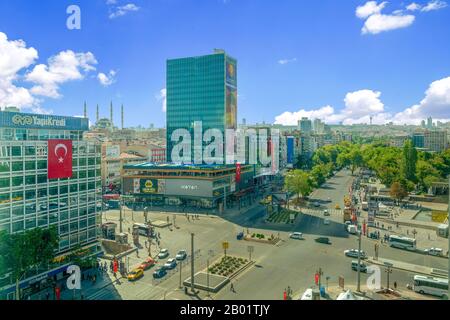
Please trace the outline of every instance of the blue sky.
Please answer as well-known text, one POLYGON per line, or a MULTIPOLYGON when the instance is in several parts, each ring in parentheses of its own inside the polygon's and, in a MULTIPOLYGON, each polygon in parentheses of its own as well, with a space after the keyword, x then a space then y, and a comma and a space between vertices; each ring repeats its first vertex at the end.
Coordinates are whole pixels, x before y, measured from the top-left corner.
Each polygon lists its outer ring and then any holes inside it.
POLYGON ((95 105, 99 103, 102 116, 109 116, 109 101, 113 101, 115 108, 115 124, 119 125, 120 104, 124 104, 126 111, 125 125, 131 126, 155 124, 163 127, 165 120, 162 91, 165 87, 165 60, 171 58, 208 54, 215 48, 222 48, 238 60, 239 99, 238 104, 239 121, 257 122, 293 124, 301 116, 318 117, 330 123, 367 123, 370 116, 377 122, 416 123, 428 115, 446 122, 450 117, 450 8, 446 2, 437 0, 393 1, 320 0, 314 1, 291 0, 50 0, 2 0, 0 6, 0 106, 15 104, 28 110, 67 115, 82 115, 84 100, 88 103, 88 116, 95 120, 95 105), (78 5, 81 10, 81 30, 69 30, 66 26, 68 5, 78 5))

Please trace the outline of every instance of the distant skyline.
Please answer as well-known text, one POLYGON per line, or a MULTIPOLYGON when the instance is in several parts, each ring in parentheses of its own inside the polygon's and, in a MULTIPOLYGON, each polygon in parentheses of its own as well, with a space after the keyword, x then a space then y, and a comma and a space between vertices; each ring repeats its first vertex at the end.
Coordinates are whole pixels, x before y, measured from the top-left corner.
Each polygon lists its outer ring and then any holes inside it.
POLYGON ((308 2, 293 0, 126 0, 39 0, 0 1, 0 106, 16 105, 26 112, 50 113, 73 116, 83 115, 83 107, 86 100, 91 123, 96 119, 96 104, 100 105, 100 116, 108 118, 110 101, 114 103, 115 125, 120 127, 120 105, 125 105, 125 127, 149 126, 164 127, 166 59, 211 54, 214 48, 221 48, 238 60, 238 114, 239 124, 244 117, 248 123, 276 123, 294 126, 301 117, 319 118, 331 124, 369 123, 372 115, 374 125, 390 122, 418 124, 430 116, 437 121, 450 121, 450 7, 446 1, 436 0, 412 1, 391 1, 323 0, 308 2), (70 30, 66 27, 67 9, 72 4, 81 8, 81 30, 70 30))

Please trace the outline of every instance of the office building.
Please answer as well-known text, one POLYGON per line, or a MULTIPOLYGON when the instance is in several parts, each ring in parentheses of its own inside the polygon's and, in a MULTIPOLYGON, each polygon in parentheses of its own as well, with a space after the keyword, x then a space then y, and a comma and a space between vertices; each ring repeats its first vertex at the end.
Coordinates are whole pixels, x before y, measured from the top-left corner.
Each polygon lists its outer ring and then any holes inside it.
POLYGON ((448 143, 447 138, 447 132, 444 130, 427 130, 424 135, 424 148, 425 148, 429 151, 436 152, 440 152, 444 151, 447 147, 448 143))
MULTIPOLYGON (((237 61, 229 56, 222 50, 215 50, 214 54, 204 56, 175 59, 167 61, 167 111, 166 115, 167 141, 167 150, 166 155, 168 162, 173 162, 172 155, 173 146, 178 143, 171 140, 172 134, 176 129, 187 129, 190 133, 193 140, 195 125, 202 134, 209 129, 218 129, 223 133, 228 129, 237 129, 237 61), (201 121, 201 130, 199 125, 201 121)), ((191 162, 194 163, 194 156, 202 153, 204 145, 198 149, 194 149, 194 143, 190 143, 192 147, 191 156, 191 162)))
POLYGON ((308 118, 304 117, 298 122, 299 126, 299 130, 300 130, 302 134, 307 134, 312 132, 312 122, 308 118))
MULTIPOLYGON (((101 216, 101 159, 100 144, 83 140, 83 132, 88 130, 88 119, 82 118, 54 116, 0 111, 0 230, 9 233, 17 233, 39 227, 40 228, 56 227, 59 235, 59 244, 54 261, 46 270, 33 270, 19 283, 25 296, 49 286, 50 282, 61 278, 68 265, 67 258, 74 248, 83 248, 87 255, 96 255, 101 252, 98 242, 98 228, 101 216), (54 164, 58 162, 51 159, 54 155, 65 165, 64 170, 69 170, 72 174, 53 169, 54 164), (54 178, 55 175, 61 176, 61 172, 67 175, 63 178, 54 178), (69 160, 70 154, 69 146, 72 145, 72 159, 69 160)), ((15 283, 8 274, 0 274, 0 299, 14 299, 15 291, 15 283)))

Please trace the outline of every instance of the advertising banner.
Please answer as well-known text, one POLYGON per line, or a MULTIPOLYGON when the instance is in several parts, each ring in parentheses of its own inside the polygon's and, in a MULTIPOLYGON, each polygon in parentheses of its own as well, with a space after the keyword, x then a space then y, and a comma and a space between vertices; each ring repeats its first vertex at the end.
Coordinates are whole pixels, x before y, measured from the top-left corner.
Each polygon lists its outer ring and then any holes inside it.
POLYGON ((229 86, 227 84, 226 89, 226 120, 227 128, 230 129, 236 129, 237 127, 237 89, 229 86))
POLYGON ((158 180, 154 179, 141 179, 140 182, 140 189, 141 193, 146 194, 154 194, 158 193, 158 180))
POLYGON ((47 155, 48 165, 48 179, 53 179, 70 178, 72 175, 72 140, 48 140, 48 151, 47 155))

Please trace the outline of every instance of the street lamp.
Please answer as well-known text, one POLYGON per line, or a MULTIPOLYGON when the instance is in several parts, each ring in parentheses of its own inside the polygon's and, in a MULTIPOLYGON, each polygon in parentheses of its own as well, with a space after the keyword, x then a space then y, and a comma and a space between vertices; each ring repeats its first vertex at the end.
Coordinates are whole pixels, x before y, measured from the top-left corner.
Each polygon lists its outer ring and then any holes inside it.
POLYGON ((357 270, 358 274, 357 283, 357 291, 360 292, 361 292, 361 286, 360 288, 361 282, 361 244, 361 230, 359 230, 358 233, 358 265, 357 270))

